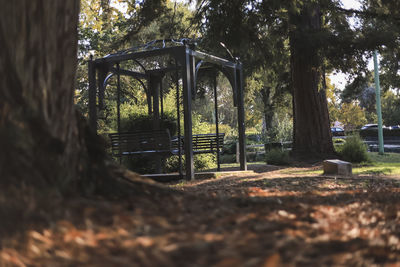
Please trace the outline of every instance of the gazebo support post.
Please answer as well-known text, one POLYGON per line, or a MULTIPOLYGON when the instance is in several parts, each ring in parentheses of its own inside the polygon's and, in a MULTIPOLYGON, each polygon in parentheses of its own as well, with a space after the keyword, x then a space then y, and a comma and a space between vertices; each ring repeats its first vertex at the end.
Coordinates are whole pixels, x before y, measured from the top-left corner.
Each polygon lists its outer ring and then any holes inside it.
POLYGON ((178 151, 179 171, 179 175, 181 179, 182 177, 183 172, 182 169, 182 156, 181 137, 181 133, 180 114, 180 94, 179 89, 180 91, 179 80, 178 65, 177 61, 175 61, 176 69, 177 69, 175 74, 176 74, 175 78, 176 86, 176 101, 177 107, 176 105, 177 111, 177 129, 178 147, 178 151))
POLYGON ((220 156, 219 133, 219 126, 218 111, 217 92, 217 74, 215 73, 213 77, 213 83, 214 95, 215 113, 216 134, 217 138, 216 136, 217 155, 217 171, 220 171, 220 156))
POLYGON ((239 146, 239 152, 240 170, 247 170, 246 153, 246 143, 245 128, 244 117, 245 119, 244 105, 243 82, 243 75, 242 64, 238 62, 239 68, 236 69, 236 78, 237 94, 238 123, 239 146))
POLYGON ((193 67, 191 63, 190 55, 187 47, 183 45, 182 49, 183 57, 183 71, 182 75, 183 79, 183 94, 184 116, 184 144, 185 160, 186 180, 194 180, 194 167, 192 139, 192 88, 191 88, 193 76, 193 67))
MULTIPOLYGON (((120 110, 120 105, 121 91, 120 78, 120 74, 119 69, 120 71, 120 65, 118 61, 117 66, 117 72, 118 70, 117 77, 117 127, 118 133, 121 133, 121 127, 120 110)), ((120 148, 119 155, 119 163, 122 164, 122 153, 120 148)), ((121 143, 120 139, 119 142, 120 143, 121 143)))
MULTIPOLYGON (((150 75, 150 91, 152 96, 153 116, 153 130, 160 130, 160 102, 159 104, 160 98, 160 90, 161 78, 157 75, 150 75)), ((162 166, 161 161, 161 156, 156 154, 155 157, 155 170, 157 173, 161 173, 162 166)))

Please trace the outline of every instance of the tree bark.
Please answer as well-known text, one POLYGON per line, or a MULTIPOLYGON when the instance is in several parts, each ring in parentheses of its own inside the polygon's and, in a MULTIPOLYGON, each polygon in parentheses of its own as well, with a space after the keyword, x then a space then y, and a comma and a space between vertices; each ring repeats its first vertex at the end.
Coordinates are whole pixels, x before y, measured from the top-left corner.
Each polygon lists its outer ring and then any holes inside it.
POLYGON ((0 0, 1 7, 0 12, 0 145, 0 184, 28 184, 38 186, 55 186, 62 190, 73 190, 90 176, 94 179, 92 169, 97 163, 97 167, 105 165, 101 158, 105 155, 100 148, 96 152, 96 141, 86 142, 92 137, 84 119, 76 112, 73 101, 77 60, 77 27, 79 11, 79 0, 37 0, 33 1, 17 0, 0 0))
POLYGON ((270 130, 271 131, 272 126, 273 114, 273 107, 271 97, 272 99, 271 92, 271 87, 264 86, 261 90, 262 102, 263 100, 264 107, 263 112, 264 110, 265 129, 267 134, 270 130))
POLYGON ((299 14, 291 14, 290 21, 292 28, 290 35, 291 61, 291 71, 293 90, 294 133, 294 141, 293 152, 298 155, 323 154, 330 154, 334 153, 331 135, 326 95, 324 85, 323 60, 319 53, 319 48, 312 36, 321 28, 321 17, 319 8, 317 4, 306 4, 299 14))

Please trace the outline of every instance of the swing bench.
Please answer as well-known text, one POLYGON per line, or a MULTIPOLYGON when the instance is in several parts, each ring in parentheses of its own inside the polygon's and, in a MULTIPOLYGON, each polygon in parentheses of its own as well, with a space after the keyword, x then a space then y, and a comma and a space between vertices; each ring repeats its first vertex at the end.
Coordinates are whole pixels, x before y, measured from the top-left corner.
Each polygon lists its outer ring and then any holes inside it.
POLYGON ((166 155, 172 153, 171 144, 171 139, 168 129, 164 130, 140 131, 131 132, 111 133, 109 135, 111 142, 112 155, 117 157, 134 155, 149 154, 164 154, 166 155))
MULTIPOLYGON (((169 155, 175 155, 179 154, 179 142, 181 145, 181 152, 184 153, 184 137, 180 136, 180 143, 178 137, 171 138, 169 131, 167 130, 140 131, 132 132, 110 133, 109 135, 111 142, 112 155, 118 157, 134 155, 158 154, 169 155)), ((224 138, 224 133, 219 133, 218 138, 216 133, 210 134, 198 134, 192 136, 193 154, 216 153, 222 150, 224 138)))
MULTIPOLYGON (((217 152, 222 150, 224 139, 224 133, 219 133, 217 139, 217 135, 216 133, 213 133, 209 134, 197 134, 192 136, 192 144, 193 154, 218 153, 217 152)), ((178 151, 178 137, 174 137, 173 139, 172 146, 174 151, 178 151)), ((183 146, 184 141, 184 137, 182 135, 181 138, 181 147, 183 152, 184 148, 184 144, 183 146)))

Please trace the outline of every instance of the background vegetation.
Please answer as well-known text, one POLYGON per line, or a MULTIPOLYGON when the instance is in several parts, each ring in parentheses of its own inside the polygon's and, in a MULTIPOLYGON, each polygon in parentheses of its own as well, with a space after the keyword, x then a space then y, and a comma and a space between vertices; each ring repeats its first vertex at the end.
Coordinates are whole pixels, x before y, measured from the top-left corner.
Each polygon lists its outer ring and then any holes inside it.
MULTIPOLYGON (((245 68, 245 97, 247 134, 260 136, 257 140, 249 138, 248 143, 267 143, 293 140, 294 121, 290 59, 291 53, 289 24, 294 23, 290 16, 291 12, 299 12, 307 5, 308 1, 287 1, 283 3, 276 1, 229 1, 187 2, 167 0, 145 1, 139 4, 131 0, 108 1, 94 0, 82 0, 79 30, 79 64, 77 77, 76 104, 87 115, 87 61, 90 55, 101 57, 107 54, 158 39, 190 37, 197 39, 198 48, 227 58, 231 57, 227 50, 218 43, 223 42, 233 55, 241 58, 245 68)), ((327 0, 317 2, 322 13, 323 25, 310 38, 324 48, 320 52, 323 60, 324 88, 327 95, 330 124, 340 122, 348 132, 359 128, 367 123, 377 123, 373 75, 366 65, 373 49, 378 49, 381 57, 382 105, 383 121, 385 125, 400 125, 400 103, 398 69, 399 26, 395 1, 361 1, 363 5, 359 10, 344 9, 339 0, 327 0), (328 76, 339 71, 349 74, 344 90, 334 87, 328 76), (389 14, 393 18, 383 22, 382 16, 389 14)), ((193 103, 193 134, 215 132, 215 120, 213 94, 208 79, 200 80, 196 99, 193 103)), ((218 76, 219 123, 220 131, 225 133, 227 142, 233 145, 237 138, 237 119, 229 83, 224 77, 218 76)), ((137 117, 147 114, 145 93, 138 82, 128 77, 122 77, 123 96, 121 110, 121 116, 124 127, 137 117)), ((116 82, 112 77, 106 91, 105 104, 100 116, 100 133, 116 132, 116 82)), ((166 117, 173 122, 177 117, 175 85, 173 77, 166 77, 163 86, 165 90, 164 103, 166 117)), ((297 125, 308 129, 313 125, 297 125)), ((225 156, 225 160, 232 161, 232 156, 225 156)))

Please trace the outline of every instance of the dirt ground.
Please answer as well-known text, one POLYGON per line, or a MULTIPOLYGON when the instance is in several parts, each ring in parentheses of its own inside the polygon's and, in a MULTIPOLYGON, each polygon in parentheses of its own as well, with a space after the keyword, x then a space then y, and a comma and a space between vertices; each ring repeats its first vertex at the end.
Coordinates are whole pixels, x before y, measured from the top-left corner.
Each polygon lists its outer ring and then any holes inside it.
POLYGON ((4 239, 1 243, 0 266, 220 266, 400 266, 400 180, 395 177, 373 176, 354 176, 350 178, 292 174, 293 170, 261 165, 252 167, 255 172, 251 174, 231 174, 215 179, 171 183, 166 185, 144 185, 130 197, 124 200, 86 199, 64 200, 53 205, 64 207, 56 220, 50 215, 42 215, 49 218, 42 227, 34 226, 21 237, 4 239))

